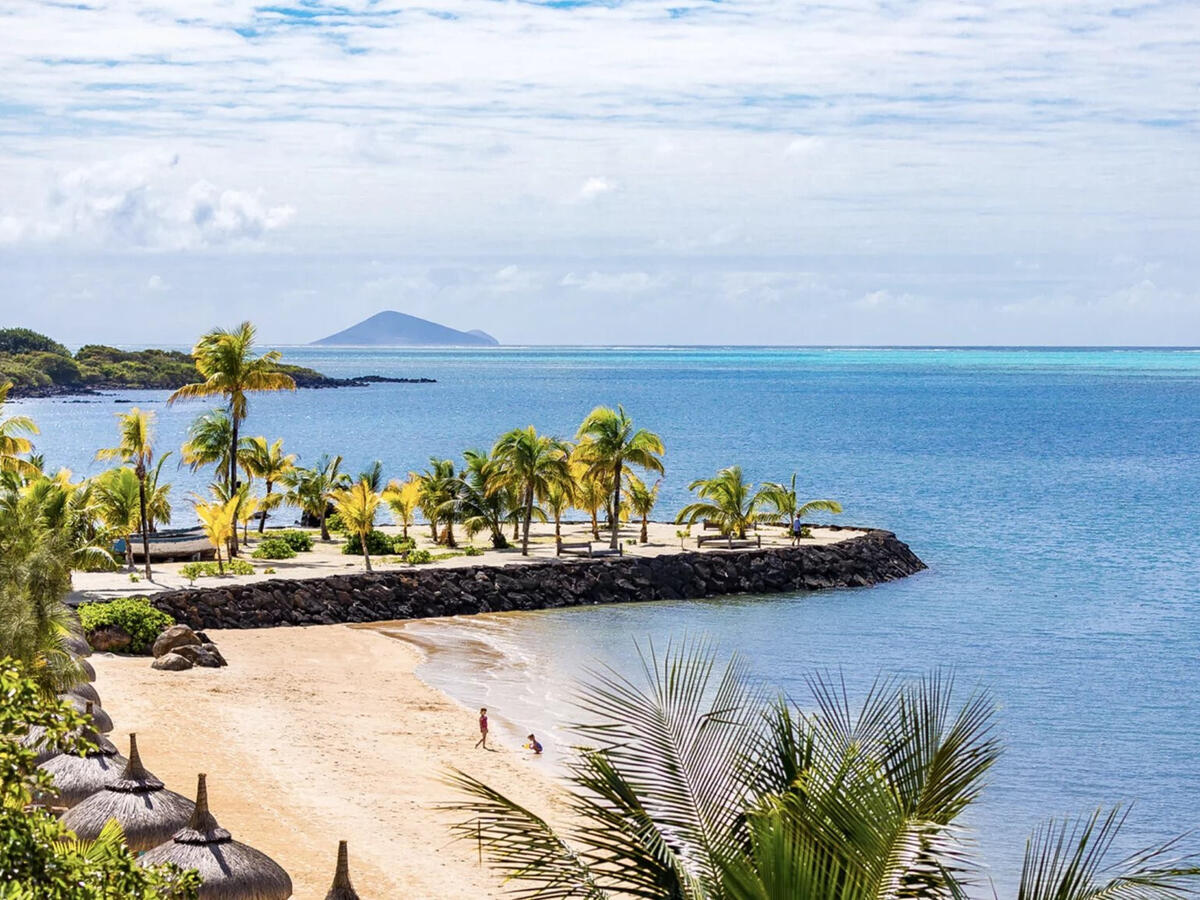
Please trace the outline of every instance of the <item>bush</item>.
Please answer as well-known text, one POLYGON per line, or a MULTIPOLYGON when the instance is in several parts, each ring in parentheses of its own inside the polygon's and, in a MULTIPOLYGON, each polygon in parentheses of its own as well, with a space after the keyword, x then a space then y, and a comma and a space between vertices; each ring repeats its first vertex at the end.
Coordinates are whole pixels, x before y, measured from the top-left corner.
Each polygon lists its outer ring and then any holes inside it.
POLYGON ((296 556, 296 552, 288 541, 277 537, 271 537, 263 541, 252 553, 254 559, 289 559, 296 556))
MULTIPOLYGON (((194 562, 183 565, 179 573, 190 581, 194 581, 198 578, 205 577, 216 577, 222 574, 221 570, 217 563, 213 562, 194 562)), ((224 564, 224 575, 251 575, 255 573, 253 565, 244 559, 236 558, 224 564)))
POLYGON ((484 553, 484 549, 473 546, 466 546, 463 550, 463 555, 470 557, 482 556, 484 553))
POLYGON ((412 565, 416 565, 429 563, 433 561, 433 557, 429 550, 410 550, 407 554, 405 558, 408 563, 412 565))
MULTIPOLYGON (((367 549, 371 556, 381 556, 393 552, 393 541, 385 532, 374 530, 367 534, 367 549)), ((347 536, 342 548, 342 553, 346 555, 362 555, 362 545, 359 535, 355 534, 347 536)))
POLYGON ((293 551, 297 553, 311 551, 313 546, 313 539, 310 533, 298 530, 283 530, 267 533, 267 538, 271 540, 281 540, 287 543, 293 551))
POLYGON ((131 636, 129 650, 133 653, 147 653, 162 630, 176 623, 174 618, 168 614, 151 606, 145 597, 126 597, 110 601, 84 604, 79 607, 80 620, 86 635, 109 626, 118 627, 131 636))
POLYGON ((337 512, 327 516, 325 524, 327 529, 330 533, 345 534, 345 528, 341 516, 337 512))
POLYGON ((409 537, 398 536, 392 540, 392 548, 394 553, 402 554, 412 550, 416 547, 416 543, 413 538, 409 537))

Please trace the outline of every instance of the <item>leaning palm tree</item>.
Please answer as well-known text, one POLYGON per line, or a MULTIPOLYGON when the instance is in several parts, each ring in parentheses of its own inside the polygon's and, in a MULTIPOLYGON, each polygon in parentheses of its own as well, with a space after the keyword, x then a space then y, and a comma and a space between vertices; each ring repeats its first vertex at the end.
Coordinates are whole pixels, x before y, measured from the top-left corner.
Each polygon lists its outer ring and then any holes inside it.
MULTIPOLYGON (((459 476, 454 491, 451 513, 463 526, 469 539, 486 530, 489 534, 492 546, 498 550, 509 546, 503 532, 503 525, 509 511, 505 491, 496 489, 501 479, 500 463, 484 452, 476 450, 468 450, 463 453, 466 466, 459 476)), ((439 510, 446 513, 445 504, 439 510)))
POLYGON ((664 470, 661 457, 665 452, 663 442, 658 435, 644 429, 635 429, 633 421, 620 405, 616 410, 602 406, 596 408, 585 418, 578 431, 578 458, 586 465, 588 473, 594 477, 603 476, 612 492, 609 514, 612 527, 610 547, 616 550, 619 540, 618 530, 621 487, 626 473, 631 466, 661 474, 664 470))
MULTIPOLYGON (((296 385, 292 377, 278 369, 280 353, 274 350, 254 357, 255 327, 249 322, 244 322, 234 330, 216 329, 202 336, 191 352, 203 381, 185 385, 172 393, 168 399, 168 405, 180 400, 205 398, 220 396, 227 400, 231 429, 226 484, 232 494, 237 488, 238 431, 248 412, 248 393, 295 390, 296 385)), ((236 533, 233 539, 233 549, 236 553, 236 533)))
POLYGON ((262 514, 259 520, 258 532, 264 533, 267 512, 275 508, 283 501, 284 495, 273 491, 274 486, 282 481, 295 467, 296 455, 283 453, 283 439, 278 439, 269 445, 266 438, 261 436, 243 439, 240 451, 240 463, 250 476, 262 479, 265 485, 265 495, 257 501, 262 514))
MULTIPOLYGON (((684 645, 659 657, 650 647, 637 678, 612 670, 593 673, 579 700, 587 721, 575 728, 581 746, 568 765, 567 827, 559 830, 480 781, 460 772, 450 779, 467 797, 451 807, 463 817, 453 832, 482 849, 518 900, 545 898, 680 900, 874 900, 962 898, 979 877, 960 816, 981 795, 984 779, 1002 749, 994 731, 994 702, 983 692, 956 702, 952 679, 938 673, 912 683, 878 681, 859 706, 851 705, 843 682, 812 677, 813 712, 802 712, 749 678, 739 659, 720 669, 715 652, 703 645, 684 645)), ((1102 874, 1117 821, 1112 815, 1100 827, 1043 831, 1029 844, 1020 900, 1094 900, 1101 897, 1164 900, 1193 896, 1200 885, 1196 855, 1177 855, 1173 843, 1138 854, 1109 875, 1102 874)))
POLYGON ((626 475, 626 485, 625 492, 630 515, 639 517, 641 523, 640 542, 644 544, 648 542, 648 522, 649 516, 657 502, 661 481, 656 481, 653 486, 648 486, 639 478, 631 472, 626 475))
POLYGON ((536 502, 547 498, 554 485, 567 485, 571 481, 567 446, 556 438, 538 434, 533 426, 508 432, 499 439, 491 453, 499 465, 499 476, 495 483, 494 492, 503 491, 506 487, 514 490, 520 498, 522 524, 521 555, 528 555, 529 535, 536 502))
POLYGON ((826 499, 813 500, 800 504, 797 497, 796 484, 797 474, 793 473, 788 484, 769 482, 763 484, 759 491, 763 501, 771 510, 770 519, 774 522, 790 526, 798 519, 802 519, 816 512, 841 513, 843 508, 837 501, 826 499))
POLYGON ((125 414, 117 413, 118 420, 119 442, 115 447, 103 448, 97 451, 95 456, 96 460, 116 460, 131 466, 138 480, 139 494, 140 526, 144 563, 144 573, 147 580, 152 580, 152 574, 149 547, 150 519, 148 512, 147 483, 154 457, 153 434, 154 413, 135 407, 125 414))
MULTIPOLYGON (((36 477, 40 468, 25 457, 33 451, 33 445, 27 436, 37 434, 38 428, 31 418, 22 416, 0 418, 0 471, 15 473, 23 477, 36 477)), ((0 383, 0 413, 7 400, 8 394, 12 387, 12 382, 0 383)))
POLYGON ((699 519, 706 519, 717 525, 722 533, 739 538, 745 538, 747 528, 757 522, 763 517, 760 509, 764 501, 761 492, 756 492, 753 485, 745 480, 740 466, 733 466, 720 470, 714 478, 696 480, 689 484, 689 490, 696 491, 701 499, 685 506, 676 516, 676 523, 692 525, 699 519))
POLYGON ((408 539, 408 528, 413 525, 416 511, 420 501, 421 488, 418 476, 411 474, 403 483, 395 479, 390 480, 382 492, 382 498, 389 507, 395 522, 401 526, 403 539, 408 539))
POLYGON ((341 471, 342 457, 323 455, 314 468, 294 468, 283 476, 283 482, 289 486, 285 501, 300 509, 308 518, 307 524, 316 523, 320 530, 321 540, 328 542, 330 538, 327 523, 327 516, 334 492, 350 486, 350 479, 347 473, 341 471))
POLYGON ((368 478, 361 478, 349 487, 336 491, 332 496, 338 513, 347 532, 358 536, 363 554, 366 572, 372 571, 368 542, 368 536, 374 527, 376 513, 382 501, 380 494, 372 485, 368 478))

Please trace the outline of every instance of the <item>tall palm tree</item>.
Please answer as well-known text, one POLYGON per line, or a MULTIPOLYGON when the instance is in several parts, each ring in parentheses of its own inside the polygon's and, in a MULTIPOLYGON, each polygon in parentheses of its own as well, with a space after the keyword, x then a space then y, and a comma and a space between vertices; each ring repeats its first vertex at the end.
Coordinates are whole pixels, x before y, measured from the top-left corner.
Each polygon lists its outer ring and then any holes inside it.
MULTIPOLYGON (((21 416, 0 418, 0 471, 15 473, 23 477, 36 477, 40 467, 24 457, 32 453, 33 445, 26 435, 34 435, 38 433, 38 429, 32 418, 21 416)), ((12 382, 0 383, 0 413, 7 400, 8 394, 12 387, 12 382)))
POLYGON ((444 541, 438 530, 438 525, 443 522, 446 526, 444 542, 448 547, 455 547, 456 543, 453 530, 454 520, 453 501, 458 480, 453 460, 431 457, 429 468, 415 476, 419 486, 419 507, 430 524, 433 540, 436 544, 444 541))
POLYGON ((574 482, 569 477, 561 481, 554 481, 549 484, 544 499, 544 506, 548 517, 554 521, 554 533, 556 540, 561 539, 561 524, 563 516, 574 506, 574 482))
POLYGON ((350 485, 349 474, 341 471, 342 457, 323 455, 314 468, 294 468, 282 477, 289 488, 286 498, 288 503, 300 509, 312 520, 318 524, 322 541, 328 542, 330 537, 327 525, 327 514, 334 492, 350 485))
POLYGON ((826 499, 816 499, 800 504, 797 497, 796 484, 797 474, 793 473, 788 484, 767 482, 762 485, 759 492, 765 504, 771 508, 770 520, 790 526, 797 518, 802 519, 816 512, 826 512, 839 515, 843 509, 837 501, 826 499))
POLYGON ((762 492, 756 492, 753 485, 745 480, 740 466, 733 466, 720 470, 714 478, 696 480, 689 484, 689 490, 696 491, 701 499, 685 506, 676 516, 676 523, 692 525, 699 519, 707 519, 717 524, 722 533, 744 539, 747 528, 763 517, 760 509, 764 502, 762 492))
POLYGON ((603 475, 612 492, 609 514, 612 525, 610 548, 617 549, 619 540, 618 528, 620 508, 620 494, 625 474, 631 466, 662 474, 664 470, 661 456, 666 452, 661 437, 644 429, 635 429, 633 421, 620 405, 616 410, 601 406, 595 408, 580 425, 577 437, 579 441, 578 456, 586 465, 590 474, 596 477, 603 475))
POLYGON ((588 465, 578 459, 578 447, 571 458, 571 471, 574 483, 573 490, 576 506, 589 513, 593 541, 600 539, 598 516, 598 511, 608 504, 611 496, 607 479, 599 477, 599 473, 590 473, 588 465))
POLYGON ((267 512, 275 508, 283 499, 283 494, 273 492, 274 486, 282 481, 295 468, 296 458, 295 454, 284 454, 282 438, 269 444, 264 436, 243 439, 240 450, 241 464, 248 474, 263 480, 265 484, 265 496, 259 500, 258 505, 263 514, 260 518, 258 530, 260 534, 264 532, 267 512))
POLYGON ((108 530, 124 542, 127 568, 132 572, 135 568, 133 556, 132 537, 141 527, 143 520, 141 509, 142 484, 135 471, 131 467, 121 466, 104 472, 94 480, 95 492, 101 517, 108 530))
POLYGON ((199 416, 189 425, 188 438, 181 448, 181 460, 193 473, 208 465, 214 466, 218 480, 227 483, 227 478, 233 429, 233 425, 228 413, 222 409, 215 409, 199 416))
POLYGON ((381 499, 379 492, 372 486, 370 479, 364 477, 355 482, 349 487, 336 491, 332 497, 347 532, 358 535, 363 553, 366 572, 372 572, 368 543, 368 536, 374 527, 375 518, 381 499))
POLYGON ((403 538, 408 539, 408 529, 412 525, 420 500, 421 487, 417 476, 413 473, 403 482, 393 479, 386 485, 382 493, 383 500, 388 505, 397 524, 401 525, 403 538))
POLYGON ((237 511, 241 498, 236 492, 230 496, 207 501, 198 496, 193 496, 194 507, 202 528, 215 550, 219 573, 224 574, 224 564, 222 558, 222 547, 227 547, 236 531, 236 521, 237 511))
POLYGON ((149 547, 150 518, 148 514, 147 491, 147 480, 154 458, 153 433, 154 413, 134 407, 127 413, 117 413, 119 438, 118 446, 99 449, 94 457, 98 460, 120 461, 131 466, 138 480, 139 493, 140 527, 144 560, 144 572, 147 580, 152 580, 152 574, 149 547))
MULTIPOLYGON (((255 328, 248 320, 233 330, 216 329, 202 336, 192 351, 197 370, 204 380, 180 387, 169 396, 168 405, 180 400, 205 398, 217 396, 226 398, 232 429, 227 467, 227 485, 233 494, 237 486, 238 431, 248 412, 248 393, 295 390, 296 386, 292 377, 278 369, 279 351, 270 351, 254 357, 255 328)), ((236 531, 232 543, 232 550, 236 553, 236 531)))
POLYGON ((639 478, 631 472, 626 475, 626 486, 625 491, 629 510, 632 516, 640 517, 641 525, 640 542, 644 544, 648 541, 648 518, 657 502, 661 481, 656 481, 653 486, 648 486, 639 478))
POLYGON ((556 438, 538 434, 532 425, 522 429, 515 429, 502 436, 491 453, 499 464, 500 474, 493 490, 500 491, 507 487, 513 489, 520 498, 522 521, 521 555, 528 555, 530 526, 534 514, 535 502, 546 498, 554 484, 567 484, 571 481, 567 445, 556 438))
MULTIPOLYGON (((995 734, 994 703, 985 692, 956 701, 952 679, 937 673, 911 683, 878 681, 858 707, 851 705, 843 682, 819 677, 810 679, 813 713, 804 713, 751 679, 738 658, 722 669, 712 648, 695 644, 642 653, 642 672, 636 677, 610 670, 594 674, 579 700, 587 721, 575 729, 580 745, 568 767, 570 830, 561 831, 475 778, 457 772, 453 779, 465 794, 454 834, 477 845, 509 883, 509 896, 523 900, 546 898, 681 900, 882 900, 962 898, 979 877, 960 816, 978 798, 1001 747, 995 734)), ((1200 889, 1200 857, 1176 853, 1174 842, 1136 855, 1106 872, 1119 815, 1093 817, 1074 828, 1053 825, 1036 833, 1027 850, 1019 900, 1181 900, 1200 889)))

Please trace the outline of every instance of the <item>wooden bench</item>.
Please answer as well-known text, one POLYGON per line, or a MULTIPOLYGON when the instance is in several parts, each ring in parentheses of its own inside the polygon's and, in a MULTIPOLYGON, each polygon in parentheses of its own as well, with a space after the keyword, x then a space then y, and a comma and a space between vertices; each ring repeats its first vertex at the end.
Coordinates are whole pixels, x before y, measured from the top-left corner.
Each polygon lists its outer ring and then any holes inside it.
MULTIPOLYGON (((720 530, 721 526, 719 524, 707 519, 705 519, 701 522, 703 531, 716 530, 720 530)), ((756 532, 758 531, 758 522, 752 522, 749 527, 756 532)))
POLYGON ((556 540, 556 556, 575 556, 585 558, 594 558, 610 556, 623 556, 623 543, 615 550, 603 545, 597 548, 593 548, 593 542, 589 541, 577 542, 565 542, 556 540))
POLYGON ((736 539, 729 535, 719 534, 717 535, 701 535, 696 538, 698 548, 702 548, 707 543, 716 543, 728 549, 757 547, 761 548, 761 535, 756 534, 753 538, 736 539))

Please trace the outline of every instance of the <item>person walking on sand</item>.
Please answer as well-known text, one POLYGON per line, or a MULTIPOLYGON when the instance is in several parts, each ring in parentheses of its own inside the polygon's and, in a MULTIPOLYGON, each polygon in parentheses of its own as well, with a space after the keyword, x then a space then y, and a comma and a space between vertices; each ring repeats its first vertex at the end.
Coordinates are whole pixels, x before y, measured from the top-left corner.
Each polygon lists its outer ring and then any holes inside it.
POLYGON ((797 515, 792 523, 792 542, 793 546, 798 545, 801 539, 803 533, 804 527, 801 517, 797 515))
POLYGON ((488 723, 487 708, 481 708, 479 718, 479 728, 481 736, 479 740, 475 745, 475 749, 481 747, 486 750, 489 749, 486 744, 488 733, 488 723))

